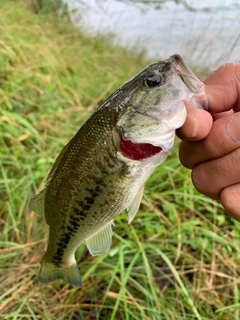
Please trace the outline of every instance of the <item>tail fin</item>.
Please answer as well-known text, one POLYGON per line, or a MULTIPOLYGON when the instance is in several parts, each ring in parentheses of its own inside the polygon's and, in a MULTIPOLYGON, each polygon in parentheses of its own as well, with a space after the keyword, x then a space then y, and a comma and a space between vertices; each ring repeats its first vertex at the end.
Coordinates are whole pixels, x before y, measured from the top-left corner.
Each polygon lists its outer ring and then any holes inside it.
POLYGON ((78 268, 76 264, 69 266, 59 265, 61 266, 55 266, 55 265, 51 263, 47 263, 43 261, 42 262, 38 280, 40 284, 41 283, 47 283, 52 282, 52 281, 61 279, 66 281, 72 286, 81 288, 82 286, 82 282, 80 273, 78 268))

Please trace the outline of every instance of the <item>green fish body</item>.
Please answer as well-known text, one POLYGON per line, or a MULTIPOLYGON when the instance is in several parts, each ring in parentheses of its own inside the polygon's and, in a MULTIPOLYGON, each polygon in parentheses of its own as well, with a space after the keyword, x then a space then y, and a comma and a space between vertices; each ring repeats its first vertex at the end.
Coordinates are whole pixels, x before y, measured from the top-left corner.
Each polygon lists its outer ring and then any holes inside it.
POLYGON ((73 286, 82 287, 81 277, 75 259, 75 252, 81 243, 85 241, 91 255, 98 255, 108 251, 112 241, 112 227, 114 218, 127 208, 129 215, 129 222, 132 221, 140 206, 145 183, 155 168, 163 162, 171 151, 173 146, 176 128, 182 126, 186 118, 185 102, 189 102, 196 107, 206 108, 206 98, 203 85, 185 64, 180 56, 176 55, 164 61, 151 64, 113 93, 92 115, 65 147, 57 158, 48 176, 45 188, 30 201, 30 209, 44 216, 49 227, 49 237, 47 250, 42 260, 39 278, 39 283, 47 283, 57 279, 63 279, 73 286))

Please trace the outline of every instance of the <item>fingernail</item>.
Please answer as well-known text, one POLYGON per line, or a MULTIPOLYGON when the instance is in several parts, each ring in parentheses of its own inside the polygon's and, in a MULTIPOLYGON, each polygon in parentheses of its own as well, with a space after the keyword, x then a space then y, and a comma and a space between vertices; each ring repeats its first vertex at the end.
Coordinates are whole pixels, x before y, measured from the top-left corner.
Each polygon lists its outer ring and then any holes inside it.
POLYGON ((231 117, 226 126, 226 130, 227 134, 232 140, 236 142, 240 142, 240 112, 236 113, 231 117))
POLYGON ((184 125, 184 129, 185 130, 181 129, 181 133, 187 138, 192 138, 196 136, 198 131, 198 122, 196 118, 193 115, 189 114, 188 114, 184 125))

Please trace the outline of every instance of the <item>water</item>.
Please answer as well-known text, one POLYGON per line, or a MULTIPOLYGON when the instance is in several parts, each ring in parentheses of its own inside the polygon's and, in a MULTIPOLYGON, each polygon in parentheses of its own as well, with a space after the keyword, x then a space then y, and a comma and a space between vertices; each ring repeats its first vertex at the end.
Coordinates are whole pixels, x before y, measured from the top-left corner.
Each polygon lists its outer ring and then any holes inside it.
MULTIPOLYGON (((240 62, 240 1, 228 0, 189 0, 186 2, 198 10, 193 11, 189 11, 182 5, 177 5, 173 2, 169 1, 158 11, 154 5, 135 4, 130 1, 102 0, 81 0, 84 4, 84 14, 78 25, 89 34, 94 35, 114 35, 111 39, 116 43, 120 43, 128 47, 134 47, 136 51, 140 51, 145 50, 147 56, 154 60, 164 59, 175 53, 182 55, 187 62, 200 66, 202 65, 214 68, 224 63, 231 61, 240 62)), ((80 5, 77 0, 72 0, 71 7, 77 7, 80 5)))

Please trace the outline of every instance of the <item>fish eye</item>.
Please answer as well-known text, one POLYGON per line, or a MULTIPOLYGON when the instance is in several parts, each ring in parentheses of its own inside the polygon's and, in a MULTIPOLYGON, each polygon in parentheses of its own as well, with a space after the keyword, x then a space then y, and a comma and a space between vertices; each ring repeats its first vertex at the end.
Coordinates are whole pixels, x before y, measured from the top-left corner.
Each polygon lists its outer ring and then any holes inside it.
POLYGON ((163 79, 160 75, 156 74, 154 74, 146 78, 145 83, 147 87, 152 88, 156 86, 158 86, 158 85, 163 83, 163 79))

